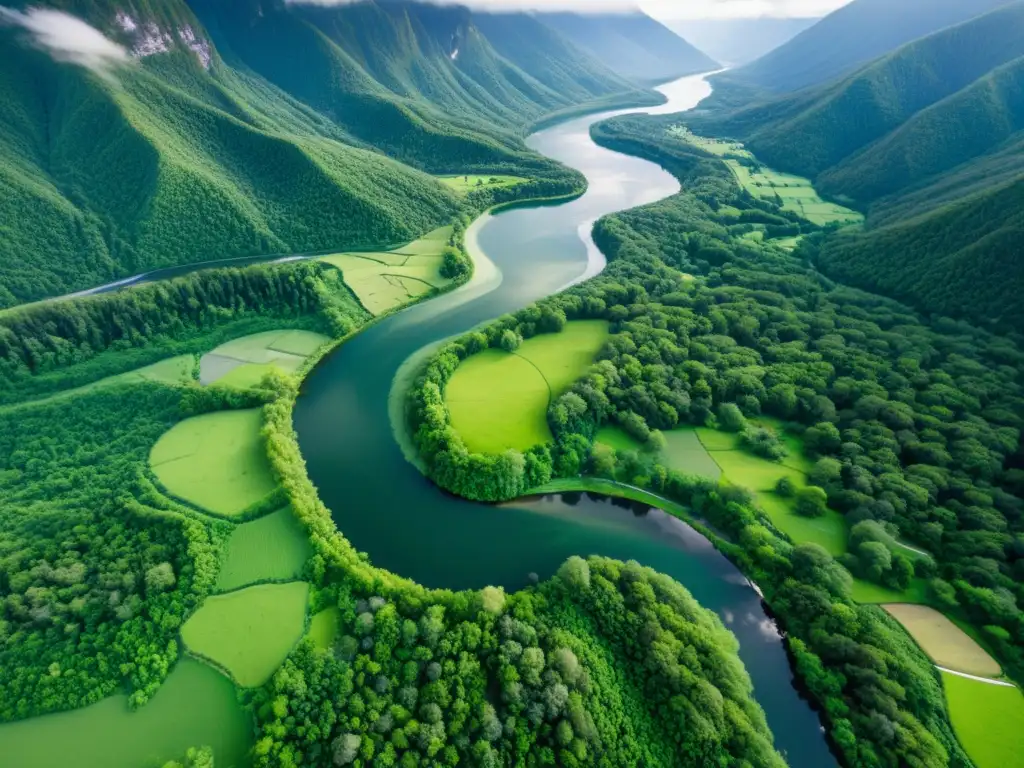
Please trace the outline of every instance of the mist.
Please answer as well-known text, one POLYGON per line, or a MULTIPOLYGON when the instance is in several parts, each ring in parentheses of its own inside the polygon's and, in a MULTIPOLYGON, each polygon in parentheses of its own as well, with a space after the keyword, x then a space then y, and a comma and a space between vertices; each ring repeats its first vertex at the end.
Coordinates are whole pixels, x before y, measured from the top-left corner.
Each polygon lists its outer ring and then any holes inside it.
POLYGON ((125 48, 104 36, 101 32, 80 19, 60 11, 37 8, 32 8, 23 13, 15 10, 0 7, 0 25, 20 27, 28 32, 34 45, 47 53, 56 60, 72 63, 102 74, 109 74, 112 68, 130 61, 129 53, 125 48))

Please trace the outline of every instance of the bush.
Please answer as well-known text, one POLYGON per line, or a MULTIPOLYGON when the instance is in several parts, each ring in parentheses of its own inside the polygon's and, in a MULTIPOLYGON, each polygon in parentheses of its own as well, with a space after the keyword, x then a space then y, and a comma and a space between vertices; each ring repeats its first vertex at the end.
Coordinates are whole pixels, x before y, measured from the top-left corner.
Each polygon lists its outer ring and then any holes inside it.
POLYGON ((827 494, 822 488, 815 486, 809 486, 798 491, 796 495, 796 512, 801 515, 806 517, 815 518, 823 516, 827 510, 827 494))

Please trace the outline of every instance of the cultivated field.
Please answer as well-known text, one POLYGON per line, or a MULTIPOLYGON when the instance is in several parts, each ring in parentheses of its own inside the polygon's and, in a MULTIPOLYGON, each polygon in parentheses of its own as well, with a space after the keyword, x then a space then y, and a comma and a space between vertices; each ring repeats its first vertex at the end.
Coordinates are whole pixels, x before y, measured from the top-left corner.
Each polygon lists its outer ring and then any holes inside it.
POLYGON ((834 222, 855 223, 864 220, 862 215, 845 207, 822 200, 808 179, 790 174, 781 173, 762 166, 756 169, 750 168, 733 159, 724 160, 740 185, 756 197, 767 199, 776 199, 781 202, 783 210, 795 212, 813 223, 823 226, 834 222))
POLYGON ((576 321, 567 324, 561 333, 545 334, 526 340, 515 354, 492 348, 471 357, 460 365, 446 387, 445 396, 453 425, 472 452, 497 453, 511 448, 523 450, 552 439, 545 416, 550 400, 559 396, 586 372, 608 336, 608 323, 604 321, 576 321))
POLYGON ((345 282, 355 294, 366 310, 375 315, 379 315, 449 285, 451 281, 442 276, 443 251, 452 235, 451 226, 433 231, 418 240, 391 251, 337 254, 319 257, 324 261, 338 268, 342 273, 345 282))
POLYGON ((953 670, 984 677, 997 677, 1003 672, 998 663, 973 639, 941 613, 927 606, 908 604, 895 604, 882 606, 901 623, 921 647, 937 665, 953 670))
POLYGON ((238 338, 221 345, 202 357, 200 363, 200 382, 204 384, 218 383, 224 385, 246 388, 256 385, 266 373, 275 368, 288 373, 296 371, 308 357, 329 340, 326 336, 308 331, 283 329, 238 338))
POLYGON ((503 175, 446 175, 437 177, 443 184, 458 193, 464 195, 472 191, 480 189, 492 189, 515 186, 528 180, 522 177, 503 175))
POLYGON ((179 662, 148 703, 140 709, 129 710, 127 695, 119 694, 80 709, 0 725, 0 764, 14 768, 52 768, 66 765, 129 768, 164 765, 167 761, 180 758, 189 747, 207 744, 214 749, 218 765, 243 766, 251 741, 251 717, 238 702, 235 686, 219 672, 197 661, 186 659, 179 662))
POLYGON ((945 689, 951 719, 958 738, 977 768, 1008 768, 1019 765, 1024 751, 1024 696, 1019 689, 972 680, 943 672, 941 676, 945 689))
POLYGON ((237 515, 275 490, 275 484, 261 437, 261 413, 258 409, 210 413, 180 422, 161 437, 150 452, 150 464, 159 481, 174 495, 212 512, 227 516, 237 515))
POLYGON ((208 598, 200 609, 182 627, 181 635, 186 647, 194 653, 211 660, 229 671, 239 685, 249 687, 261 685, 274 673, 303 634, 308 588, 306 582, 293 582, 286 584, 264 584, 208 598))
POLYGON ((303 566, 313 553, 306 533, 290 508, 285 508, 257 520, 237 526, 228 540, 216 587, 217 591, 228 591, 263 580, 274 580, 281 581, 301 577, 303 566))

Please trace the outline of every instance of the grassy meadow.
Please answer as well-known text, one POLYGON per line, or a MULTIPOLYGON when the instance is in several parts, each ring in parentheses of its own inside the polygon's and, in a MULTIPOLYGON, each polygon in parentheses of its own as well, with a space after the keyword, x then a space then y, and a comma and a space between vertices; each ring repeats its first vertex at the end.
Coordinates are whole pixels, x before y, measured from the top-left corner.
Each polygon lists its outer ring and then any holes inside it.
POLYGON ((523 177, 504 175, 471 175, 444 175, 438 177, 441 182, 450 189, 461 195, 465 195, 475 190, 482 189, 496 189, 515 186, 529 180, 523 177))
POLYGON ((996 678, 1002 674, 1001 666, 973 639, 943 614, 928 606, 911 604, 894 604, 882 606, 899 621, 925 652, 939 666, 977 676, 996 678))
POLYGON ((288 373, 296 372, 309 356, 329 340, 326 336, 309 331, 281 329, 238 338, 218 346, 200 359, 200 382, 204 384, 216 383, 241 388, 246 388, 256 385, 266 373, 275 368, 288 373))
POLYGON ((240 767, 248 764, 247 756, 252 738, 251 716, 238 702, 235 686, 219 672, 195 660, 180 660, 151 700, 142 709, 130 710, 127 695, 116 695, 84 708, 0 725, 0 764, 14 768, 52 768, 63 765, 100 766, 107 768, 155 768, 183 755, 189 747, 208 744, 215 752, 217 765, 240 767))
POLYGON ((443 252, 452 234, 452 226, 434 230, 418 240, 390 251, 334 254, 320 257, 321 261, 331 264, 341 271, 345 282, 357 297, 365 309, 374 315, 380 315, 449 285, 451 281, 441 275, 443 252))
POLYGON ((304 582, 292 582, 287 584, 263 584, 208 598, 203 605, 182 627, 181 636, 188 650, 219 665, 228 671, 241 687, 261 686, 274 673, 303 634, 309 585, 304 582))
POLYGON ((316 613, 311 619, 307 637, 311 638, 318 648, 325 650, 330 648, 340 633, 341 619, 340 610, 336 605, 316 613))
POLYGON ((258 409, 235 411, 220 411, 188 419, 179 423, 161 437, 150 452, 150 465, 158 480, 174 495, 211 512, 229 517, 238 515, 273 492, 276 486, 261 438, 262 414, 258 409))
POLYGON ((1024 696, 1017 687, 980 682, 944 672, 941 674, 953 727, 958 738, 977 768, 1007 768, 1019 764, 1024 751, 1024 696))
POLYGON ((608 336, 608 323, 604 321, 575 321, 567 324, 561 333, 539 335, 524 341, 516 352, 509 353, 499 349, 490 349, 472 356, 460 365, 446 386, 445 395, 453 426, 472 452, 499 453, 508 449, 524 450, 552 439, 546 418, 548 406, 586 372, 608 336))
POLYGON ((299 578, 306 562, 312 555, 313 551, 306 532, 290 508, 284 508, 262 518, 239 525, 234 530, 228 540, 216 587, 217 591, 225 592, 264 580, 282 581, 299 578))

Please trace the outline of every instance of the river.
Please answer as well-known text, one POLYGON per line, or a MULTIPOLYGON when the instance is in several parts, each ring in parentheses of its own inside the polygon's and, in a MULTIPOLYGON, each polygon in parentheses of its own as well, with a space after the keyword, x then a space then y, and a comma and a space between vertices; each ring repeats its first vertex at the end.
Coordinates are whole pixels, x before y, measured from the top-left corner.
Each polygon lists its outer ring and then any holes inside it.
MULTIPOLYGON (((588 235, 593 222, 602 216, 659 200, 680 191, 677 180, 655 164, 600 148, 590 138, 589 129, 597 121, 638 110, 621 110, 571 120, 530 136, 530 147, 582 172, 590 183, 585 196, 562 205, 520 208, 484 218, 466 239, 475 258, 481 259, 480 276, 467 287, 383 319, 331 353, 306 379, 295 410, 295 426, 311 478, 343 534, 377 565, 431 587, 458 589, 497 585, 513 590, 530 584, 531 573, 545 579, 569 556, 597 554, 638 561, 670 575, 685 585, 702 605, 717 612, 740 640, 740 651, 779 748, 795 768, 824 768, 834 764, 816 714, 798 694, 781 639, 758 596, 739 571, 689 527, 659 511, 573 494, 528 500, 496 507, 471 503, 443 493, 406 460, 392 433, 387 398, 397 371, 407 359, 425 347, 528 304, 601 271, 605 261, 588 235)), ((684 78, 660 88, 669 101, 647 113, 674 113, 691 108, 712 90, 703 76, 684 78)))

